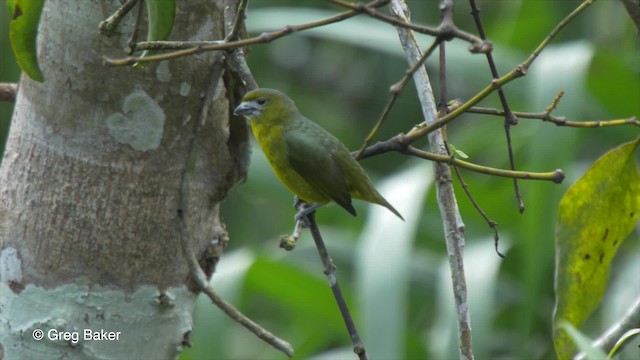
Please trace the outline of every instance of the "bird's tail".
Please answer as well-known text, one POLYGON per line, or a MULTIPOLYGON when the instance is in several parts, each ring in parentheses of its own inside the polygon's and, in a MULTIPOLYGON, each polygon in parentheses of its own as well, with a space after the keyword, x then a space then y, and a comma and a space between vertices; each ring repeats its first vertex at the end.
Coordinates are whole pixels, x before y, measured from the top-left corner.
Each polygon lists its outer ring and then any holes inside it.
POLYGON ((385 207, 393 213, 399 218, 404 221, 404 219, 400 213, 380 194, 376 192, 376 198, 374 202, 385 207))

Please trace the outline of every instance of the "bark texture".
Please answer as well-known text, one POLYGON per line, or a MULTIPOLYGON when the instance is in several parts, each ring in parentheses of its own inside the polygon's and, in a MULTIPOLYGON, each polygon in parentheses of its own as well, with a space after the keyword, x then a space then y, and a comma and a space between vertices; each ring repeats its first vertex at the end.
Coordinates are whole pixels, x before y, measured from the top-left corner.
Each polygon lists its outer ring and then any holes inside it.
MULTIPOLYGON (((0 334, 0 354, 21 345, 12 336, 21 331, 30 342, 31 330, 39 327, 45 330, 59 324, 66 330, 108 326, 117 331, 118 324, 131 323, 131 316, 149 317, 118 339, 121 346, 154 347, 139 342, 142 330, 164 346, 154 346, 161 357, 176 356, 184 334, 188 334, 195 297, 187 291, 188 269, 180 248, 177 216, 180 185, 185 170, 191 174, 188 208, 183 209, 189 230, 191 246, 199 255, 212 246, 220 251, 226 241, 226 234, 219 220, 219 202, 240 177, 232 149, 243 148, 229 145, 229 106, 224 82, 221 78, 214 94, 207 93, 214 62, 223 58, 211 53, 155 64, 136 70, 130 67, 110 68, 103 65, 102 56, 121 57, 133 27, 136 9, 120 25, 122 35, 108 38, 99 34, 97 25, 120 5, 119 1, 47 0, 41 19, 38 40, 39 61, 45 77, 43 84, 22 76, 10 132, 0 170, 0 272, 1 281, 0 334), (163 338, 152 334, 163 326, 156 323, 168 310, 175 325, 168 324, 169 334, 163 338), (67 307, 66 312, 34 320, 43 308, 67 307), (128 306, 142 310, 137 314, 121 312, 128 306), (190 157, 191 144, 195 136, 195 157, 190 157), (212 97, 207 108, 203 110, 206 97, 212 97), (196 135, 196 124, 205 119, 196 135)), ((171 39, 206 40, 222 38, 222 1, 195 0, 181 3, 171 39)), ((87 350, 93 343, 86 343, 81 353, 69 344, 77 356, 98 355, 87 350)), ((58 350, 69 350, 58 341, 50 340, 58 350)))

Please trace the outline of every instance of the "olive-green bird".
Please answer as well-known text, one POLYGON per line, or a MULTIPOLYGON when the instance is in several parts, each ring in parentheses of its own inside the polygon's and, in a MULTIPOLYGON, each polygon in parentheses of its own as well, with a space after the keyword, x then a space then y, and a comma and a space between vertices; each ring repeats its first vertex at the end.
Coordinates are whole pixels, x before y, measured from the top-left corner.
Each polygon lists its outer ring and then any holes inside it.
POLYGON ((383 198, 375 188, 365 172, 346 147, 334 136, 301 114, 292 100, 283 93, 273 89, 256 89, 246 94, 241 104, 234 110, 234 114, 244 116, 249 119, 253 133, 275 173, 286 187, 301 199, 310 204, 322 205, 334 201, 355 217, 357 213, 352 205, 352 197, 384 206, 403 220, 399 212, 383 198))

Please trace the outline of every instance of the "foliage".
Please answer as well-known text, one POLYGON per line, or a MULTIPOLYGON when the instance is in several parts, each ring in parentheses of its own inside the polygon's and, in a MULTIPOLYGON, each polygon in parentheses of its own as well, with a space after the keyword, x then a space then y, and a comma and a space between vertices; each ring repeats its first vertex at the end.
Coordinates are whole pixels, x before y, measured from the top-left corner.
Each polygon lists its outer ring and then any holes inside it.
POLYGON ((31 79, 41 82, 45 80, 39 66, 37 57, 36 44, 37 33, 40 16, 44 4, 44 0, 7 0, 7 5, 11 18, 9 23, 11 44, 19 66, 31 79))
MULTIPOLYGON (((521 119, 511 132, 517 168, 537 171, 562 168, 568 176, 562 185, 520 181, 527 211, 519 215, 513 198, 513 181, 465 172, 465 180, 476 201, 499 224, 500 248, 508 257, 502 261, 492 250, 491 232, 457 185, 458 200, 466 226, 466 257, 476 358, 525 358, 540 359, 553 357, 552 324, 554 257, 554 221, 562 193, 604 152, 638 136, 637 127, 582 129, 559 127, 536 120, 521 119)), ((362 164, 378 184, 383 182, 383 174, 395 174, 423 180, 425 195, 399 191, 396 197, 380 189, 392 204, 408 195, 419 201, 410 207, 417 221, 406 224, 412 238, 394 232, 382 240, 371 240, 389 225, 357 202, 358 218, 347 217, 338 206, 325 207, 317 215, 352 312, 372 357, 437 359, 457 357, 456 334, 442 226, 426 165, 391 153, 365 160, 362 164), (383 336, 401 329, 401 336, 383 336)), ((256 321, 294 345, 297 358, 352 358, 350 343, 322 275, 322 267, 308 234, 303 235, 295 251, 289 254, 277 248, 279 235, 292 229, 294 213, 289 195, 272 173, 260 151, 255 148, 248 183, 235 189, 220 211, 232 239, 212 281, 217 291, 256 321)), ((288 36, 250 49, 249 64, 260 85, 287 91, 303 112, 340 138, 351 149, 357 149, 388 100, 388 87, 402 77, 407 68, 394 28, 361 15, 346 22, 288 36)), ((634 27, 618 1, 599 1, 569 25, 533 65, 526 76, 504 87, 513 110, 543 112, 560 89, 566 92, 555 113, 577 121, 619 118, 640 114, 639 94, 640 53, 634 27)), ((488 37, 493 41, 498 70, 502 74, 524 60, 556 23, 580 3, 576 1, 487 1, 479 1, 488 37)), ((271 359, 283 356, 225 317, 204 298, 197 310, 192 349, 187 350, 182 358, 271 359)), ((639 290, 628 285, 640 270, 638 231, 637 226, 611 263, 611 276, 601 305, 580 330, 593 338, 623 314, 639 290)), ((448 138, 479 164, 508 168, 502 118, 468 114, 448 125, 448 138)), ((250 35, 335 14, 339 9, 323 1, 251 0, 246 20, 250 35)), ((451 97, 467 99, 488 84, 491 78, 482 55, 469 55, 466 44, 455 40, 447 42, 448 91, 451 97)), ((421 110, 411 87, 406 88, 376 140, 388 138, 421 122, 421 110)), ((438 24, 438 1, 409 1, 415 23, 438 24)), ((455 23, 466 31, 475 32, 466 2, 456 2, 455 23)), ((1 81, 9 81, 17 76, 5 74, 8 50, 2 49, 1 81)), ((494 94, 480 105, 488 107, 500 107, 494 94)), ((426 63, 435 80, 435 57, 426 63)), ((618 355, 623 359, 636 355, 626 349, 618 355)), ((9 124, 9 116, 2 112, 0 126, 9 124)), ((432 40, 426 36, 419 37, 424 49, 432 40)), ((405 187, 396 185, 389 193, 405 187)))
MULTIPOLYGON (((556 280, 555 284, 557 300, 554 318, 554 329, 562 321, 567 321, 574 326, 580 326, 596 307, 604 294, 612 261, 618 248, 636 226, 640 212, 640 177, 638 173, 636 151, 640 142, 640 138, 610 151, 599 159, 565 194, 560 202, 556 230, 556 280)), ((568 359, 573 351, 572 343, 565 332, 556 331, 553 338, 559 359, 568 359)))
MULTIPOLYGON (((540 171, 562 168, 568 176, 562 185, 520 181, 526 207, 524 214, 517 213, 511 181, 464 172, 465 179, 476 200, 499 226, 501 250, 509 249, 505 261, 494 254, 490 231, 457 187, 458 200, 466 226, 467 248, 465 259, 469 280, 474 349, 477 358, 522 358, 537 359, 553 357, 552 322, 554 258, 553 243, 555 213, 562 194, 599 154, 637 136, 637 128, 570 129, 523 118, 512 132, 517 168, 540 171)), ((362 227, 376 222, 358 207, 359 218, 346 217, 338 206, 321 209, 318 217, 344 289, 351 289, 348 301, 372 358, 457 358, 456 332, 450 285, 439 215, 431 187, 421 208, 412 250, 393 260, 383 254, 367 261, 366 240, 359 237, 362 227), (387 287, 401 279, 372 275, 381 282, 366 281, 358 272, 361 263, 378 262, 380 268, 409 265, 409 287, 387 287), (404 324, 401 337, 378 335, 396 331, 398 324, 404 324), (382 314, 397 314, 390 319, 382 314)), ((266 46, 252 46, 248 63, 261 86, 285 90, 303 111, 341 139, 352 149, 357 149, 388 99, 388 87, 400 79, 407 68, 393 27, 362 16, 349 21, 279 39, 266 46)), ((351 358, 350 342, 341 323, 335 327, 308 319, 308 312, 321 312, 318 306, 333 306, 328 285, 320 280, 322 267, 309 237, 304 236, 292 254, 277 249, 279 235, 292 229, 291 195, 279 184, 256 146, 248 181, 226 200, 222 213, 233 241, 219 268, 235 267, 227 256, 237 252, 287 265, 288 272, 264 273, 263 282, 278 284, 281 300, 253 282, 214 276, 213 283, 221 289, 239 280, 241 289, 226 296, 263 325, 294 344, 297 358, 351 358), (287 298, 302 291, 327 296, 300 307, 290 307, 287 298), (299 273, 316 280, 301 281, 299 273)), ((617 118, 640 114, 637 104, 627 95, 638 90, 638 49, 631 21, 610 22, 609 18, 626 18, 618 3, 600 1, 563 31, 560 38, 541 54, 527 76, 504 87, 513 110, 535 112, 544 111, 559 90, 566 90, 555 114, 577 121, 617 118), (615 57, 613 68, 595 66, 604 50, 615 57)), ((480 2, 489 37, 493 40, 499 71, 506 72, 522 60, 565 14, 578 5, 577 1, 494 2, 480 2)), ((467 114, 448 126, 449 141, 464 150, 476 163, 508 168, 502 118, 467 114)), ((639 292, 626 286, 623 274, 637 274, 640 268, 637 256, 639 245, 635 232, 613 261, 613 277, 600 309, 582 329, 594 337, 620 316, 639 292)), ((333 15, 337 8, 326 9, 324 2, 311 1, 306 9, 297 2, 252 1, 247 20, 250 35, 333 15)), ((447 43, 449 91, 452 97, 467 99, 491 80, 483 58, 467 53, 465 44, 454 40, 447 43)), ((194 358, 278 358, 276 351, 256 342, 237 325, 222 348, 204 350, 194 341, 194 358)), ((420 122, 421 112, 413 90, 407 87, 376 140, 383 140, 420 122)), ((392 153, 362 161, 372 177, 423 167, 392 153)), ((437 24, 437 1, 409 1, 415 22, 437 24)), ((465 8, 455 12, 457 25, 472 32, 474 23, 465 8)), ((481 106, 500 107, 496 96, 490 96, 481 106)), ((253 263, 246 261, 247 272, 252 273, 253 263)), ((384 242, 393 249, 393 236, 384 242)), ((382 191, 392 204, 399 202, 382 191)), ((425 48, 430 38, 420 37, 425 48)), ((432 71, 436 62, 428 60, 432 71)), ((197 311, 212 312, 209 307, 197 311)))
MULTIPOLYGON (((154 41, 167 40, 172 32, 175 18, 176 7, 175 0, 146 0, 146 4, 148 17, 148 22, 147 41, 154 41)), ((141 56, 144 56, 150 52, 144 51, 141 56)))

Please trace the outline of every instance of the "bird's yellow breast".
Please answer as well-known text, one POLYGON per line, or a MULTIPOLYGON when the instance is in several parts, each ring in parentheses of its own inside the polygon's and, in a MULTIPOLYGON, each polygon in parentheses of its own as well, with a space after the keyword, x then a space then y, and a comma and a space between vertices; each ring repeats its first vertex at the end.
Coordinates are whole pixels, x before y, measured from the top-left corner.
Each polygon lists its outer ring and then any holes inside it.
POLYGON ((258 121, 252 120, 251 125, 252 131, 276 175, 285 186, 293 193, 306 202, 323 204, 328 203, 330 199, 318 191, 296 172, 293 170, 289 160, 288 148, 284 137, 285 125, 280 124, 276 125, 264 126, 258 121))

